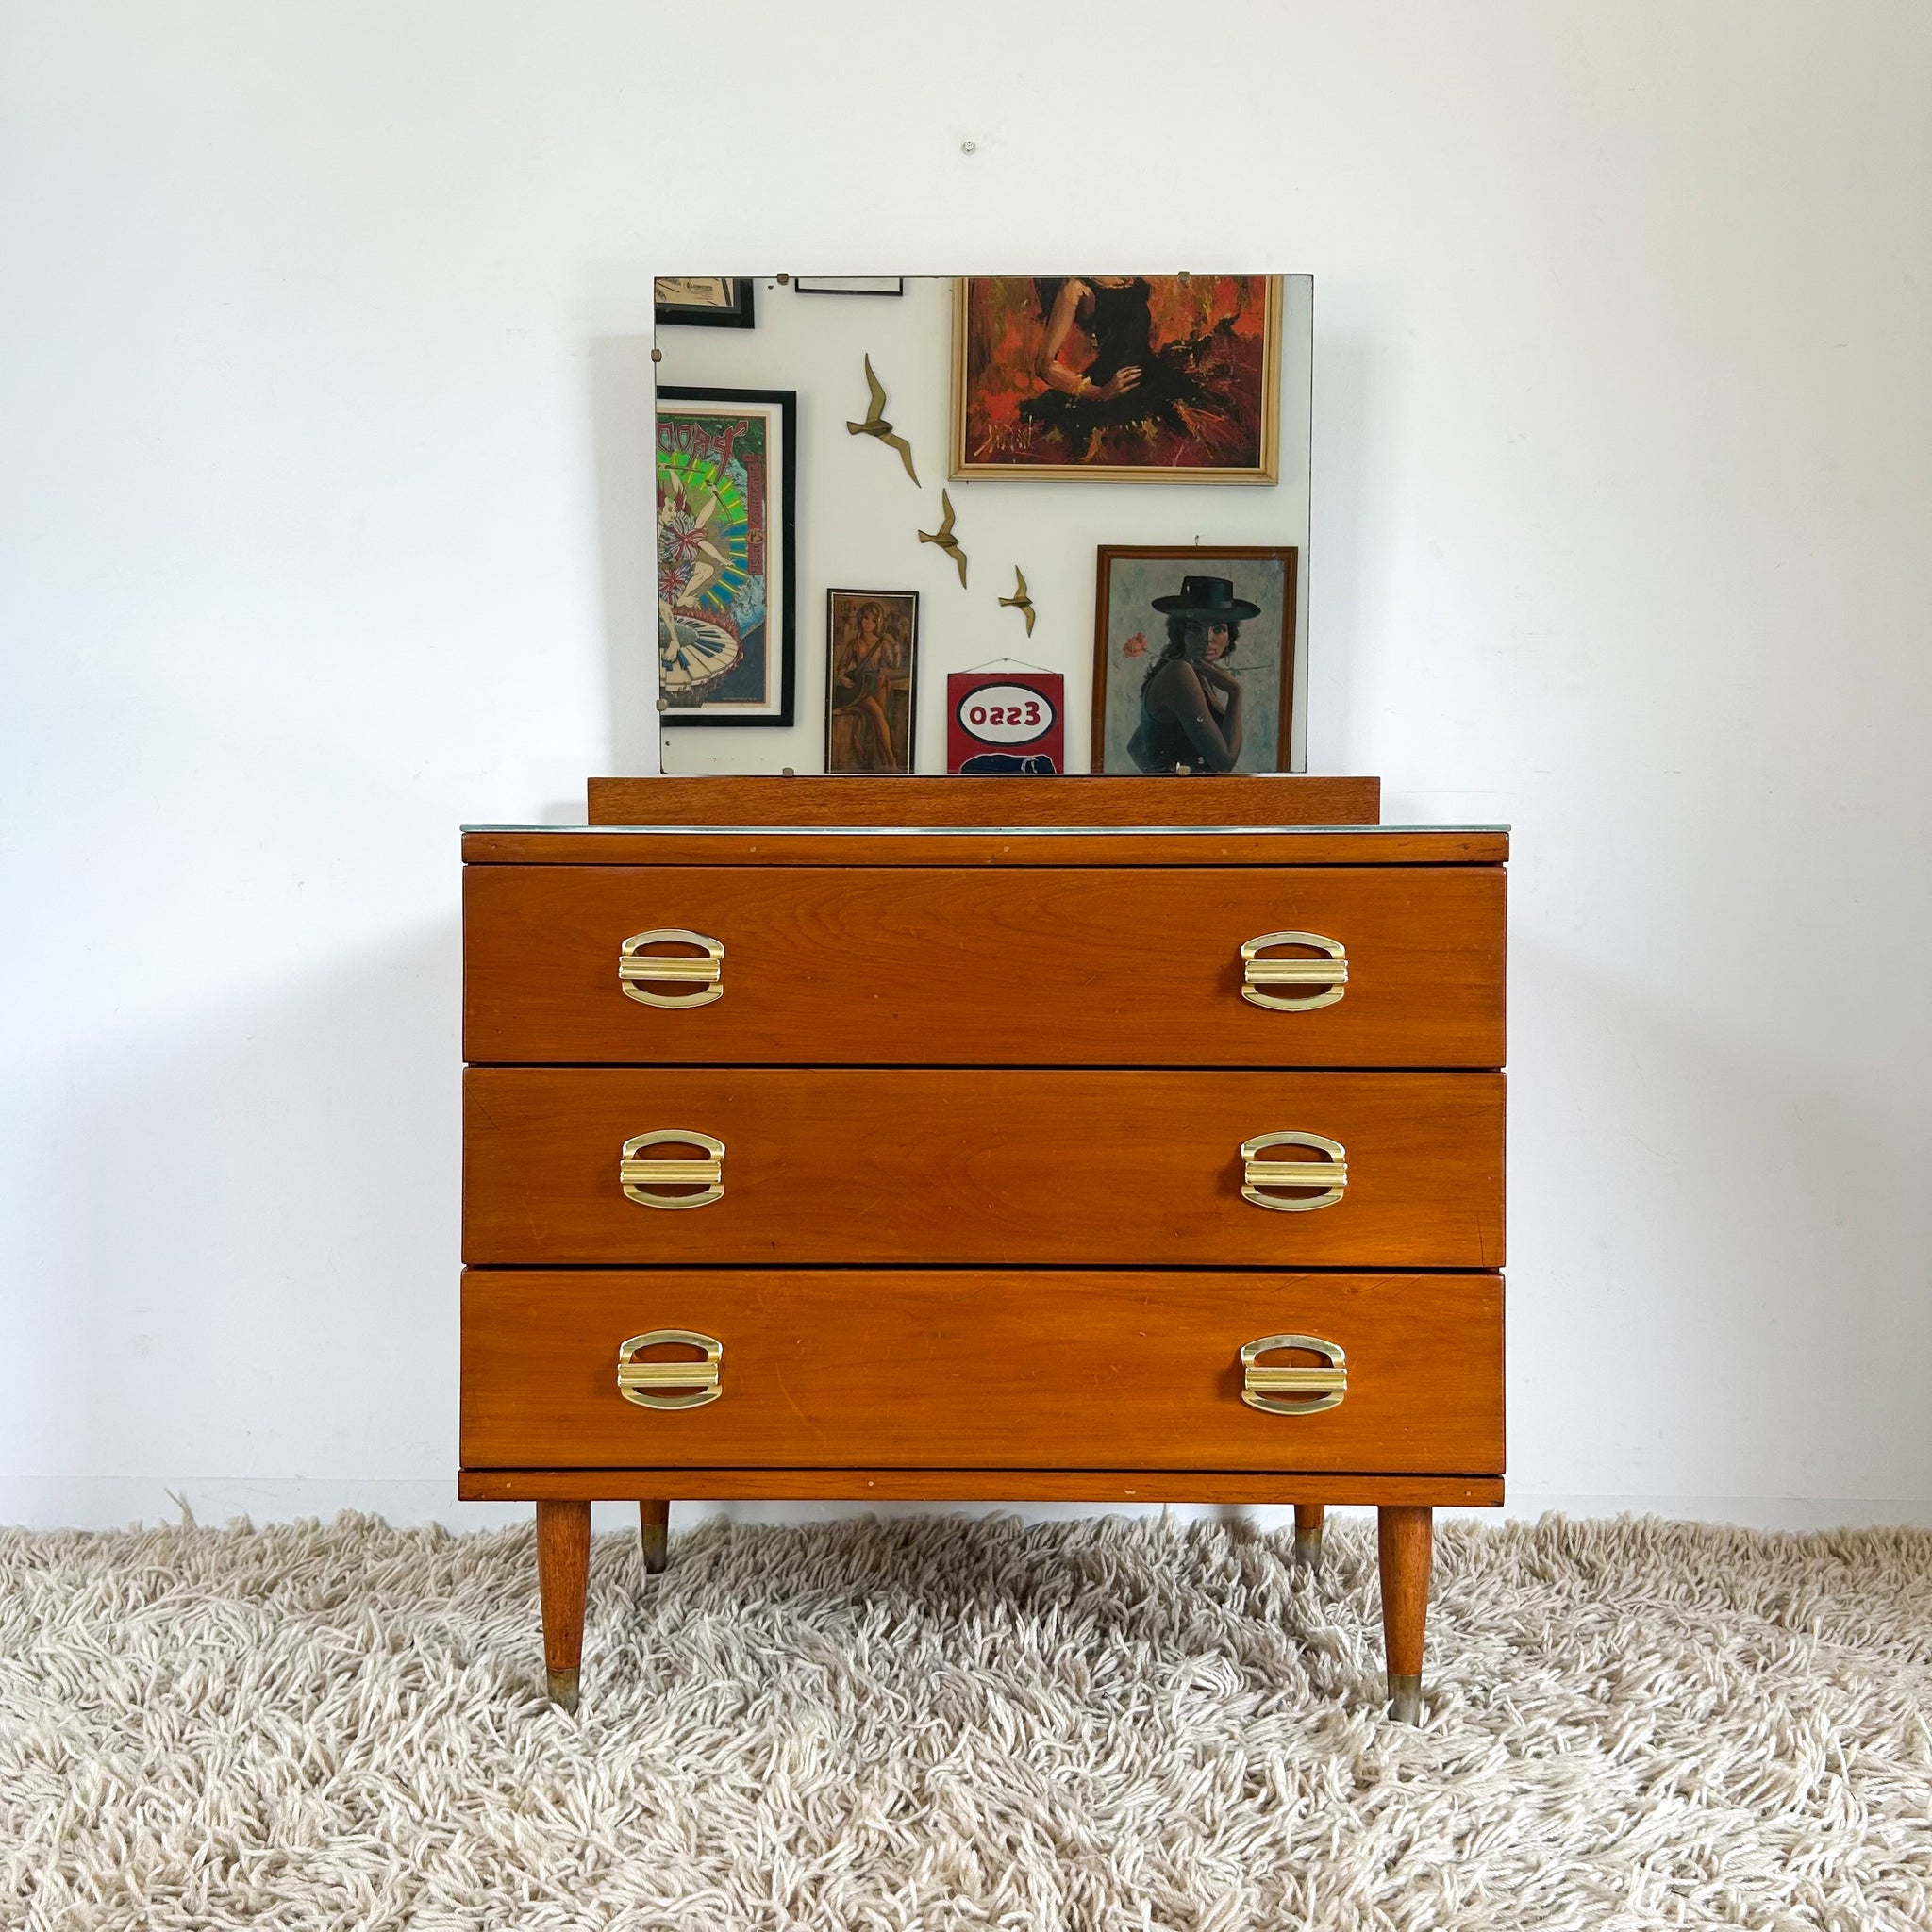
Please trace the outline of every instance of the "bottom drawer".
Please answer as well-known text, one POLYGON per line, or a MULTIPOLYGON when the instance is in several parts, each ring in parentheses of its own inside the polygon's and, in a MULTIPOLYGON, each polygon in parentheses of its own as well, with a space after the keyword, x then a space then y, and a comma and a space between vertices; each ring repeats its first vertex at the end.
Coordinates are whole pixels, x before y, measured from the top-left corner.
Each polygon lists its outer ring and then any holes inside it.
POLYGON ((1504 1470, 1503 1284, 1497 1274, 1312 1274, 1112 1271, 714 1270, 672 1272, 469 1270, 462 1283, 461 1457, 464 1468, 788 1467, 1240 1470, 1499 1474, 1504 1470), (664 1328, 706 1339, 641 1347, 621 1390, 619 1351, 628 1340, 664 1328), (1283 1334, 1306 1337, 1324 1347, 1271 1350, 1243 1367, 1243 1346, 1283 1334))

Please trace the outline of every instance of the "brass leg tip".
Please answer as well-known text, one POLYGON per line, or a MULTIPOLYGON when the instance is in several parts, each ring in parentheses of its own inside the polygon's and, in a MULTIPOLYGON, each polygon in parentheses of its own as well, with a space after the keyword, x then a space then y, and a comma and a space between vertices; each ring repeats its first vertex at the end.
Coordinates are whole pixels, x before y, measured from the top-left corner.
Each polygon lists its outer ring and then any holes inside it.
POLYGON ((668 1555, 668 1535, 665 1527, 658 1526, 642 1529, 641 1536, 644 1571, 651 1574, 661 1574, 667 1568, 668 1555))
POLYGON ((567 1712, 575 1713, 578 1709, 580 1672, 578 1668, 547 1670, 547 1687, 550 1699, 567 1712))
POLYGON ((1390 1715, 1394 1722, 1417 1725, 1423 1723, 1421 1689, 1422 1674, 1390 1674, 1388 1680, 1390 1698, 1390 1715))
POLYGON ((1323 1559, 1324 1538, 1322 1532, 1318 1531, 1310 1535, 1295 1535, 1293 1555, 1296 1565, 1319 1574, 1323 1559))

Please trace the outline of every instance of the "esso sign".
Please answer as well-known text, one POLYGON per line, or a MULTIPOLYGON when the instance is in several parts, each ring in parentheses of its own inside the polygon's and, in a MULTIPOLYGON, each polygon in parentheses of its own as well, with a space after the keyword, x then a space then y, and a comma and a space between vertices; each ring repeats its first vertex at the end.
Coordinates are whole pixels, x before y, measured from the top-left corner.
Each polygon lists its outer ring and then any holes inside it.
POLYGON ((968 692, 957 705, 958 723, 972 739, 990 743, 1014 745, 1028 743, 1051 732, 1058 717, 1055 706, 1043 693, 1014 684, 985 685, 968 692))
POLYGON ((1001 775, 1036 777, 1064 773, 1064 675, 1023 666, 998 666, 946 675, 947 773, 976 777, 1001 775))

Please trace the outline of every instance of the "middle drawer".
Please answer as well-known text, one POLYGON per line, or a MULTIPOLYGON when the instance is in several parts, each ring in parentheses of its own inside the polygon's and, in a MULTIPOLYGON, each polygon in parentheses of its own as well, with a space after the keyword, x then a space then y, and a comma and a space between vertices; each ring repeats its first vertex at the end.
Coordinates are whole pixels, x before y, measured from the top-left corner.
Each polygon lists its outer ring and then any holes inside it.
POLYGON ((1498 1268, 1503 1262, 1504 1079, 1492 1074, 1074 1070, 470 1068, 465 1076, 464 1259, 474 1265, 886 1262, 1498 1268))

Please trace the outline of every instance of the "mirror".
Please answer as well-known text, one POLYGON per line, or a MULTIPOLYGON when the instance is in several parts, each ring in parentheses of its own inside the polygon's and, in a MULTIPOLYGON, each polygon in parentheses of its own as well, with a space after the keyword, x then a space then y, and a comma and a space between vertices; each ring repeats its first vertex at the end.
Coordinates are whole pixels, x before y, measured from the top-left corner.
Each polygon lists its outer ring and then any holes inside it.
POLYGON ((1304 769, 1312 278, 1305 275, 813 276, 661 277, 655 288, 660 764, 666 773, 1293 771, 1304 769))

